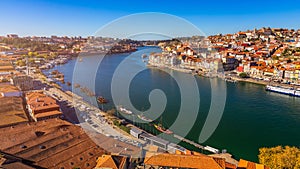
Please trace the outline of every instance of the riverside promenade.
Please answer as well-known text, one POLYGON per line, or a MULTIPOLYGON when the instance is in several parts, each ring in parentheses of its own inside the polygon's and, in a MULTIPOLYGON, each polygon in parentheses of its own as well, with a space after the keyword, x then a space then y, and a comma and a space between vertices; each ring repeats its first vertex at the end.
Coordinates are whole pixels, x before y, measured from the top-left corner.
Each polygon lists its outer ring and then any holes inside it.
POLYGON ((43 88, 43 92, 52 97, 59 101, 57 102, 68 104, 65 106, 70 107, 75 109, 68 114, 63 112, 67 120, 71 120, 72 124, 76 122, 67 116, 72 112, 72 116, 76 116, 80 122, 78 125, 88 130, 93 130, 104 135, 126 143, 131 144, 135 146, 139 146, 145 143, 145 142, 136 138, 117 127, 113 125, 112 121, 108 117, 106 113, 95 106, 85 101, 81 97, 70 91, 64 91, 58 88, 54 85, 44 80, 43 80, 42 76, 38 75, 34 75, 35 80, 45 83, 47 87, 43 88))
POLYGON ((135 144, 133 145, 138 145, 138 143, 143 144, 143 142, 135 138, 129 134, 118 128, 112 125, 112 122, 107 118, 107 114, 99 109, 99 108, 85 101, 78 96, 72 92, 72 96, 61 90, 56 88, 50 88, 44 92, 51 96, 56 98, 61 101, 65 101, 71 106, 78 110, 74 111, 74 113, 77 113, 77 118, 81 118, 81 115, 86 118, 81 119, 81 123, 80 125, 83 127, 90 127, 98 132, 107 136, 122 140, 125 142, 135 144))

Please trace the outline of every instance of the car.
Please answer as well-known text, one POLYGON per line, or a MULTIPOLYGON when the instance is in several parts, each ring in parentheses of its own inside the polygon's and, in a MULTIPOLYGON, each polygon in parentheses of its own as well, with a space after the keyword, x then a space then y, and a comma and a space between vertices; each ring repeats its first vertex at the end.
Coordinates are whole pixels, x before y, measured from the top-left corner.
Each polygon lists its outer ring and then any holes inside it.
POLYGON ((96 124, 92 125, 94 128, 97 128, 100 127, 96 124))
POLYGON ((93 124, 93 121, 89 119, 86 119, 86 122, 90 124, 93 124))

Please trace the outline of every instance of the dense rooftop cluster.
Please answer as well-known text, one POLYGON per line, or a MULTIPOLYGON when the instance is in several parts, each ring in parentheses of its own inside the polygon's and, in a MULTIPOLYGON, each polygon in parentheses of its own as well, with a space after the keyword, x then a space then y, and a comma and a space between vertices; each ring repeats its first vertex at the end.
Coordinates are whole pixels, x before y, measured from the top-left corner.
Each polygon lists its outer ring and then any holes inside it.
POLYGON ((243 32, 238 32, 234 34, 216 35, 205 38, 201 37, 185 38, 186 39, 178 38, 179 42, 177 41, 170 43, 161 43, 160 45, 164 51, 160 54, 153 54, 150 58, 150 64, 157 65, 166 65, 203 72, 208 72, 219 73, 223 71, 234 71, 238 73, 247 73, 250 77, 255 78, 263 79, 267 81, 274 80, 286 83, 297 83, 300 79, 300 30, 262 28, 260 29, 250 30, 243 32))

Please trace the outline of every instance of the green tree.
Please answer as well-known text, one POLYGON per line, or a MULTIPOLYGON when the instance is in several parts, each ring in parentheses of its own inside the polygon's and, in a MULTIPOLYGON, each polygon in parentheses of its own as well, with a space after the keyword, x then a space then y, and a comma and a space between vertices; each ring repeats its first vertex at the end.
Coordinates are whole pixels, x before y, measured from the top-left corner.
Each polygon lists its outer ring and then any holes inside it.
POLYGON ((300 167, 300 149, 296 147, 292 147, 286 146, 284 147, 280 146, 276 146, 278 147, 266 148, 260 148, 259 151, 259 162, 273 169, 299 169, 300 167))
POLYGON ((239 77, 243 78, 247 78, 248 76, 248 74, 244 72, 243 72, 239 74, 239 77))

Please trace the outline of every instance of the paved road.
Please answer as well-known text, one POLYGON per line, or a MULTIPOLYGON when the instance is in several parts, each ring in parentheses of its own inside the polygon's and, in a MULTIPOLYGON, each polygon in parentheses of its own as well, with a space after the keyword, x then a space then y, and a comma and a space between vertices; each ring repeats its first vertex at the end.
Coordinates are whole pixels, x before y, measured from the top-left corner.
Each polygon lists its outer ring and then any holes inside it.
POLYGON ((61 102, 64 101, 68 103, 68 105, 73 106, 75 109, 78 116, 77 117, 79 116, 79 122, 87 124, 91 127, 98 132, 105 135, 122 141, 123 142, 129 143, 134 145, 143 144, 144 144, 144 142, 140 140, 135 138, 129 134, 125 133, 119 129, 115 129, 112 125, 108 124, 108 122, 105 117, 105 112, 101 111, 99 108, 92 105, 88 103, 81 99, 78 99, 81 97, 73 97, 60 90, 56 88, 50 88, 47 90, 45 90, 45 93, 55 98, 61 102))

